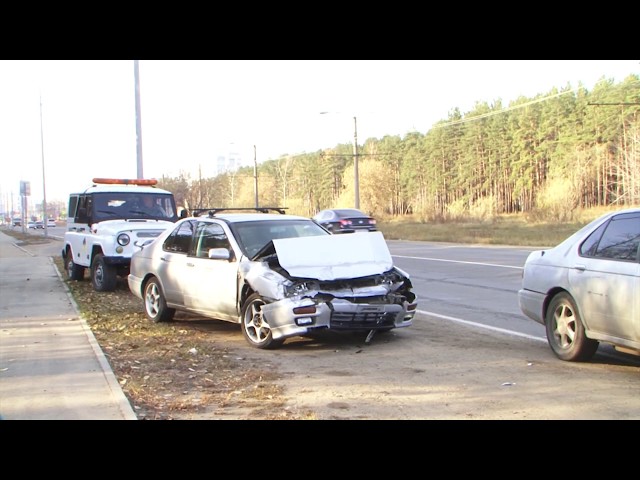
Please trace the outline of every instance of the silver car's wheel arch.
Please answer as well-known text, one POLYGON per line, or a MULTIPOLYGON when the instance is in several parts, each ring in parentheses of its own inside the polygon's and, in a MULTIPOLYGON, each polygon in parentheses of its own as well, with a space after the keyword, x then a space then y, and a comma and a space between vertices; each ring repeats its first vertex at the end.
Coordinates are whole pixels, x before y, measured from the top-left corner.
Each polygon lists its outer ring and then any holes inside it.
POLYGON ((142 293, 143 302, 145 313, 148 319, 155 323, 160 322, 164 322, 172 320, 176 310, 168 307, 167 306, 162 286, 156 277, 151 276, 143 282, 142 293))
POLYGON ((251 345, 263 349, 271 349, 279 347, 284 341, 284 339, 274 340, 272 334, 270 326, 262 314, 261 307, 266 303, 259 295, 254 293, 247 298, 243 304, 241 312, 241 326, 244 336, 251 345))
POLYGON ((555 355, 566 361, 585 361, 592 358, 599 346, 599 342, 587 337, 579 308, 571 295, 565 291, 559 291, 550 296, 550 300, 545 313, 545 326, 548 342, 555 355))

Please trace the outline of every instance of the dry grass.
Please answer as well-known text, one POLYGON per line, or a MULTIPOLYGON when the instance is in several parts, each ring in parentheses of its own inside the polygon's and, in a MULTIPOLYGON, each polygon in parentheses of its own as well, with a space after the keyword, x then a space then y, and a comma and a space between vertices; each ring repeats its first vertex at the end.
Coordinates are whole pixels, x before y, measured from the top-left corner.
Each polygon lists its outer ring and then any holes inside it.
POLYGON ((505 245, 539 247, 550 247, 558 244, 587 223, 612 209, 599 208, 574 212, 572 222, 560 222, 537 220, 531 216, 515 215, 505 215, 482 221, 470 219, 466 221, 448 222, 425 222, 408 216, 400 218, 379 220, 378 225, 386 239, 401 240, 448 242, 475 244, 505 245))
MULTIPOLYGON (((139 419, 259 419, 264 420, 313 419, 313 414, 309 412, 300 414, 289 411, 286 407, 282 389, 278 384, 279 374, 268 365, 252 361, 245 356, 237 354, 225 339, 212 332, 206 323, 200 323, 187 314, 177 314, 175 322, 152 324, 144 315, 141 302, 129 292, 126 282, 119 282, 115 292, 101 293, 93 291, 90 280, 66 282, 79 308, 98 340, 139 419)), ((229 325, 228 329, 235 338, 244 341, 238 325, 229 325)), ((62 269, 62 260, 56 260, 57 268, 62 269)))
MULTIPOLYGON (((141 302, 129 292, 126 282, 119 280, 115 292, 94 292, 89 279, 81 281, 65 281, 80 311, 92 330, 139 419, 180 419, 203 418, 252 419, 289 419, 312 418, 312 414, 295 415, 286 409, 282 390, 277 383, 279 377, 273 369, 258 367, 235 354, 198 322, 190 322, 187 316, 178 314, 175 322, 153 324, 145 317, 141 302)), ((53 260, 60 271, 64 268, 61 259, 57 258, 53 260)), ((241 336, 239 327, 236 334, 241 336)))

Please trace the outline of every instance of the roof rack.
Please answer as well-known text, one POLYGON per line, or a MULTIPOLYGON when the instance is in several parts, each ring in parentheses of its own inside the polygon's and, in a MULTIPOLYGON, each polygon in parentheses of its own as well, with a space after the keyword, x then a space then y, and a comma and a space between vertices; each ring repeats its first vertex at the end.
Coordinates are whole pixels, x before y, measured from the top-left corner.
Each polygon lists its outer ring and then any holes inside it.
POLYGON ((286 207, 222 207, 220 208, 198 208, 192 210, 192 214, 195 218, 200 215, 204 212, 208 212, 208 216, 212 217, 216 214, 225 211, 247 211, 263 213, 268 213, 272 211, 282 214, 285 214, 286 207))

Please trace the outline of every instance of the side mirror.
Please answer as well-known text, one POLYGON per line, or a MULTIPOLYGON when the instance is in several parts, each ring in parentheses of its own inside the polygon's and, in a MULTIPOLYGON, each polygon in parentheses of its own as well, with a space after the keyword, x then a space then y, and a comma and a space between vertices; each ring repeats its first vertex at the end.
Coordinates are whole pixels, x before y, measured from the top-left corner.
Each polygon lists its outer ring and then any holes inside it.
POLYGON ((213 259, 230 260, 231 256, 230 251, 226 248, 212 248, 208 250, 208 258, 213 259))

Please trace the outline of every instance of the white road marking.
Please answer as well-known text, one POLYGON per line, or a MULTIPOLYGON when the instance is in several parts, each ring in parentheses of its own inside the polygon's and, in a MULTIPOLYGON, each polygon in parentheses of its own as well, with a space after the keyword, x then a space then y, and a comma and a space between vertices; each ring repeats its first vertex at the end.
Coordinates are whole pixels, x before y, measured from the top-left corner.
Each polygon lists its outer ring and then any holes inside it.
POLYGON ((460 263, 467 264, 488 266, 495 267, 509 268, 522 270, 524 268, 520 266, 515 266, 496 264, 477 262, 464 261, 454 260, 442 259, 427 257, 419 257, 396 255, 392 255, 393 257, 410 259, 414 259, 435 261, 455 263, 460 263))
POLYGON ((421 310, 416 310, 418 313, 443 319, 463 324, 469 326, 481 328, 506 334, 520 337, 536 341, 547 342, 546 338, 522 333, 504 329, 462 319, 454 317, 439 314, 432 312, 421 310))

